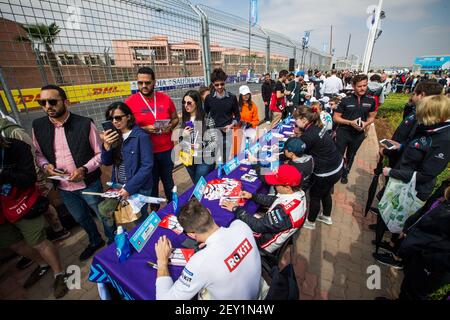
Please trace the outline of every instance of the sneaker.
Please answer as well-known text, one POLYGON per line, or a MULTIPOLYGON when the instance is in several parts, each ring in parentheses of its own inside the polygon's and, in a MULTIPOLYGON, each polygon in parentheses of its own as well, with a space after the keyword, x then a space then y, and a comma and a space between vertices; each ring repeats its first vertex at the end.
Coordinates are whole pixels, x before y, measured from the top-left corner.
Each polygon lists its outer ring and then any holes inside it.
POLYGON ((376 215, 380 214, 379 209, 375 207, 370 207, 370 211, 376 215))
POLYGON ((66 285, 67 279, 67 278, 66 274, 61 274, 57 276, 56 275, 53 286, 54 293, 54 297, 57 299, 61 298, 67 294, 68 290, 67 283, 66 285))
POLYGON ((304 225, 303 223, 303 228, 310 229, 310 230, 314 230, 316 226, 314 221, 313 223, 308 221, 309 220, 305 220, 304 225))
POLYGON ((50 266, 40 267, 39 265, 30 275, 26 281, 23 287, 26 289, 31 287, 32 286, 37 282, 50 270, 50 266))
MULTIPOLYGON (((392 253, 394 253, 394 248, 389 244, 390 243, 386 241, 382 241, 379 245, 379 249, 380 248, 384 250, 388 251, 392 253)), ((372 240, 372 244, 375 245, 376 245, 376 241, 374 240, 372 240)))
POLYGON ((82 261, 89 259, 94 253, 105 245, 105 241, 103 239, 99 244, 95 246, 89 245, 80 255, 79 259, 82 261))
POLYGON ((23 270, 27 268, 33 264, 33 261, 27 258, 23 257, 21 257, 21 259, 17 262, 16 267, 17 269, 22 270, 23 270))
POLYGON ((331 217, 326 216, 322 215, 319 215, 317 218, 317 220, 328 225, 332 225, 332 221, 331 217))
POLYGON ((343 184, 347 184, 348 182, 348 177, 347 176, 343 176, 342 178, 341 176, 341 183, 343 184))
POLYGON ((368 228, 373 231, 376 231, 377 226, 376 222, 375 224, 372 224, 368 225, 368 228))
POLYGON ((62 240, 67 238, 71 235, 70 231, 67 230, 63 228, 61 231, 56 232, 52 230, 48 232, 47 237, 47 239, 51 241, 55 241, 62 240))
POLYGON ((270 125, 271 121, 266 121, 265 124, 270 125))
POLYGON ((403 266, 402 261, 397 261, 399 260, 394 259, 394 255, 391 253, 373 253, 373 258, 374 256, 375 260, 384 265, 386 265, 394 268, 399 270, 403 269, 403 266))

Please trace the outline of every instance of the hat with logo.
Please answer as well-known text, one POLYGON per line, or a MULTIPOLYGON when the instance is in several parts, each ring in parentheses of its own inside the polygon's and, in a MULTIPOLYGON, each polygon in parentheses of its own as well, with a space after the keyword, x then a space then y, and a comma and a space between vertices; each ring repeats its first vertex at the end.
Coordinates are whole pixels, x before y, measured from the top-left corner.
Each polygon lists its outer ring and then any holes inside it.
POLYGON ((242 85, 241 87, 240 85, 239 92, 242 95, 251 94, 251 92, 248 86, 246 85, 242 85))
POLYGON ((279 166, 277 173, 266 175, 265 176, 266 183, 269 185, 278 185, 295 187, 300 185, 302 177, 300 172, 298 171, 296 167, 286 164, 282 164, 284 165, 279 166))
POLYGON ((301 138, 291 137, 287 139, 284 145, 284 150, 286 150, 290 152, 292 152, 298 157, 303 155, 306 148, 306 144, 304 142, 301 138))

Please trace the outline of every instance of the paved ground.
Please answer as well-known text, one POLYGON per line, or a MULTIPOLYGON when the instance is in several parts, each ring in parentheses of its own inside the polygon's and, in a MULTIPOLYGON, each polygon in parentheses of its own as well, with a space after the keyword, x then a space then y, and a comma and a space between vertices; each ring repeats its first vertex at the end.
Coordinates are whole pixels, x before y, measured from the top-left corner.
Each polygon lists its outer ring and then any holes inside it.
MULTIPOLYGON (((376 154, 378 146, 375 130, 371 126, 369 134, 358 153, 347 185, 337 184, 334 191, 333 226, 328 226, 318 222, 315 231, 303 229, 292 250, 286 252, 282 263, 292 260, 303 300, 314 299, 372 299, 378 296, 383 296, 393 298, 397 296, 402 275, 389 268, 380 265, 380 289, 369 290, 367 286, 367 279, 374 272, 368 273, 368 267, 376 264, 372 257, 373 247, 370 242, 374 237, 374 233, 367 226, 375 221, 371 213, 364 219, 363 210, 365 205, 367 190, 371 180, 371 174, 376 163, 376 154)), ((0 299, 53 299, 52 290, 53 277, 49 273, 33 287, 27 290, 21 287, 35 265, 23 271, 18 271, 15 267, 18 258, 0 266, 0 299)), ((88 244, 86 235, 78 228, 72 230, 73 236, 57 243, 64 266, 75 265, 80 266, 82 280, 81 289, 71 290, 63 299, 98 300, 97 286, 87 280, 91 259, 81 264, 77 257, 88 244)), ((173 174, 180 193, 187 189, 191 183, 186 170, 182 168, 173 174)))

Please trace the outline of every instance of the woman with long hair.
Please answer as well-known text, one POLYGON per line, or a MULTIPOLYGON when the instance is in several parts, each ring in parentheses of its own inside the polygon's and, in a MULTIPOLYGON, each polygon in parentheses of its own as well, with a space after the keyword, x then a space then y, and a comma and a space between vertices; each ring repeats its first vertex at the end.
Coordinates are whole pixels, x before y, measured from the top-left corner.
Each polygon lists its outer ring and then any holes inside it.
POLYGON ((332 224, 331 216, 332 206, 332 198, 331 194, 333 187, 339 180, 342 174, 343 160, 334 142, 329 134, 327 134, 327 128, 323 126, 320 115, 320 110, 314 106, 310 108, 302 106, 294 112, 294 117, 296 121, 296 125, 302 130, 301 138, 306 145, 305 153, 311 155, 314 160, 313 183, 310 192, 310 197, 309 212, 307 220, 305 220, 304 227, 310 229, 315 229, 315 223, 316 219, 328 225, 332 224), (322 203, 322 214, 318 217, 321 205, 322 203))
POLYGON ((236 149, 244 150, 245 145, 247 138, 253 141, 256 136, 256 128, 259 124, 258 109, 256 105, 252 100, 252 95, 248 85, 244 85, 239 88, 239 106, 241 122, 240 129, 243 130, 236 135, 243 137, 237 141, 241 141, 241 147, 236 149))
MULTIPOLYGON (((135 124, 135 118, 129 107, 124 102, 113 102, 107 109, 105 113, 105 118, 113 123, 115 130, 111 129, 106 130, 104 134, 104 141, 102 147, 102 163, 107 166, 113 165, 112 176, 112 182, 122 185, 119 194, 125 200, 132 195, 137 193, 150 196, 152 187, 152 179, 153 157, 152 146, 148 133, 135 124)), ((146 218, 146 206, 141 212, 143 215, 142 219, 146 218)))
POLYGON ((189 161, 184 161, 184 164, 194 184, 196 184, 201 177, 205 176, 215 168, 215 149, 217 145, 217 134, 215 128, 214 120, 210 116, 205 114, 201 97, 198 91, 194 90, 189 90, 184 95, 182 101, 182 120, 181 127, 183 130, 183 135, 180 140, 182 150, 187 157, 189 157, 189 161))

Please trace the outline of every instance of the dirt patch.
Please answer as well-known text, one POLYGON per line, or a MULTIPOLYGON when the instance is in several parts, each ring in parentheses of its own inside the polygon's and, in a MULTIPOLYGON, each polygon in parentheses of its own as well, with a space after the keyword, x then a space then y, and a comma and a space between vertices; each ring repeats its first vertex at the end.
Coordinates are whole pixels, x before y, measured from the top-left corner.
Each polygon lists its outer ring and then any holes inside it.
POLYGON ((375 126, 378 139, 378 140, 385 139, 390 139, 395 131, 390 127, 388 118, 379 118, 375 119, 375 126))

